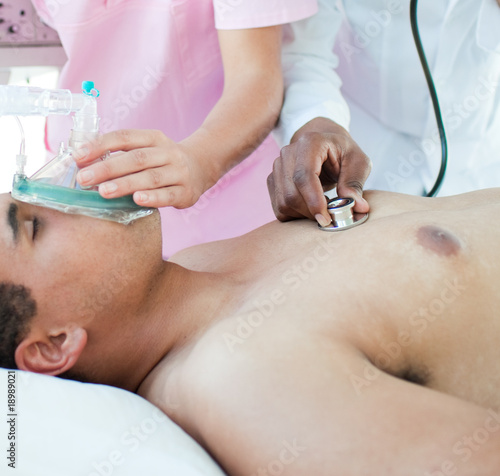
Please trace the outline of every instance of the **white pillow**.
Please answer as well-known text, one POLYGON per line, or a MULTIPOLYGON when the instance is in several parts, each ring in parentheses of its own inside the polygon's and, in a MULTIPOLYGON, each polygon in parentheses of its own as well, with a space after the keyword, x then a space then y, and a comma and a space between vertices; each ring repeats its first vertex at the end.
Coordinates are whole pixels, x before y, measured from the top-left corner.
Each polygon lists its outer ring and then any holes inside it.
POLYGON ((20 476, 161 476, 224 476, 223 472, 204 450, 195 441, 154 406, 137 395, 118 389, 101 385, 85 384, 19 371, 0 370, 0 448, 7 448, 7 457, 0 457, 0 474, 10 474, 8 465, 14 462, 16 470, 11 473, 20 476))

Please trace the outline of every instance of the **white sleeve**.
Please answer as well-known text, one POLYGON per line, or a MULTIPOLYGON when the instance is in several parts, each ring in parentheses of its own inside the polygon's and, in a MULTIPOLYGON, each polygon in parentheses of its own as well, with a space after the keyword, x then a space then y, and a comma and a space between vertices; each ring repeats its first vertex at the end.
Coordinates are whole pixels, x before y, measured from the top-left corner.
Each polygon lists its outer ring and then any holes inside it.
POLYGON ((285 85, 285 99, 278 124, 273 133, 274 137, 280 146, 288 145, 294 133, 306 123, 316 117, 326 117, 348 129, 350 120, 349 108, 340 91, 341 81, 335 70, 338 65, 338 59, 333 50, 335 39, 341 24, 343 15, 341 11, 333 0, 318 0, 319 9, 317 14, 312 17, 284 26, 282 60, 285 85))

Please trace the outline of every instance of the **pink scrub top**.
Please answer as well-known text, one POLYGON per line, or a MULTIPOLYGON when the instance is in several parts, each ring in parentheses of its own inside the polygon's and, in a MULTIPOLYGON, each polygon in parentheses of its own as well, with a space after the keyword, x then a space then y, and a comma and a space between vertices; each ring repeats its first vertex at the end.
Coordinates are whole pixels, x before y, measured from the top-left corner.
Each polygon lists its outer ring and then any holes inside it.
MULTIPOLYGON (((57 30, 69 59, 61 72, 59 87, 80 93, 82 80, 90 80, 101 93, 98 102, 101 133, 123 128, 146 129, 159 129, 174 141, 180 141, 194 132, 202 123, 222 94, 224 77, 216 29, 233 29, 261 27, 287 23, 311 16, 317 9, 316 0, 58 0, 32 0, 43 20, 57 30)), ((166 259, 180 249, 200 243, 238 236, 274 219, 266 184, 266 179, 280 150, 269 136, 254 153, 227 174, 191 208, 180 210, 169 207, 161 209, 163 240, 163 254, 166 259)), ((66 142, 73 122, 70 117, 50 116, 47 122, 47 148, 54 153, 62 141, 66 142)))

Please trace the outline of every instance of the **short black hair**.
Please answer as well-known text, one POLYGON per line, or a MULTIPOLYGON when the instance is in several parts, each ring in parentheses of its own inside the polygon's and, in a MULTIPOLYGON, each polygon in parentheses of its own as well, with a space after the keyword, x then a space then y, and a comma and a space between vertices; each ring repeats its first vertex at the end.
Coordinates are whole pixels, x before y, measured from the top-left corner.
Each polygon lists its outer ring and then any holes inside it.
POLYGON ((0 367, 11 369, 17 369, 15 358, 15 350, 19 344, 26 335, 29 329, 29 325, 32 319, 36 314, 37 309, 35 300, 31 296, 30 290, 24 286, 8 282, 0 282, 0 367))

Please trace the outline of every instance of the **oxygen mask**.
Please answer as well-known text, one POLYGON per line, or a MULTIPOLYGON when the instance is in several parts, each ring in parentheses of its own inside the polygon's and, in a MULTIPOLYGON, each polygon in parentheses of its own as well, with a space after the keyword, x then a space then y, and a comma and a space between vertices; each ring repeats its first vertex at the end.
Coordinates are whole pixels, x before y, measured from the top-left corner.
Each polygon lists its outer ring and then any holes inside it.
POLYGON ((73 128, 70 134, 68 147, 62 143, 58 155, 29 177, 25 175, 26 156, 24 154, 24 133, 20 152, 17 157, 17 170, 13 180, 12 197, 20 201, 72 214, 80 214, 127 224, 137 219, 151 214, 153 209, 139 206, 133 200, 131 195, 112 199, 105 199, 97 192, 97 187, 83 188, 77 183, 76 176, 79 170, 73 158, 73 152, 85 143, 97 139, 99 120, 96 99, 99 94, 92 82, 84 82, 82 86, 83 92, 75 95, 68 90, 46 90, 38 88, 11 86, 0 86, 0 115, 29 116, 27 115, 73 114, 73 128))

